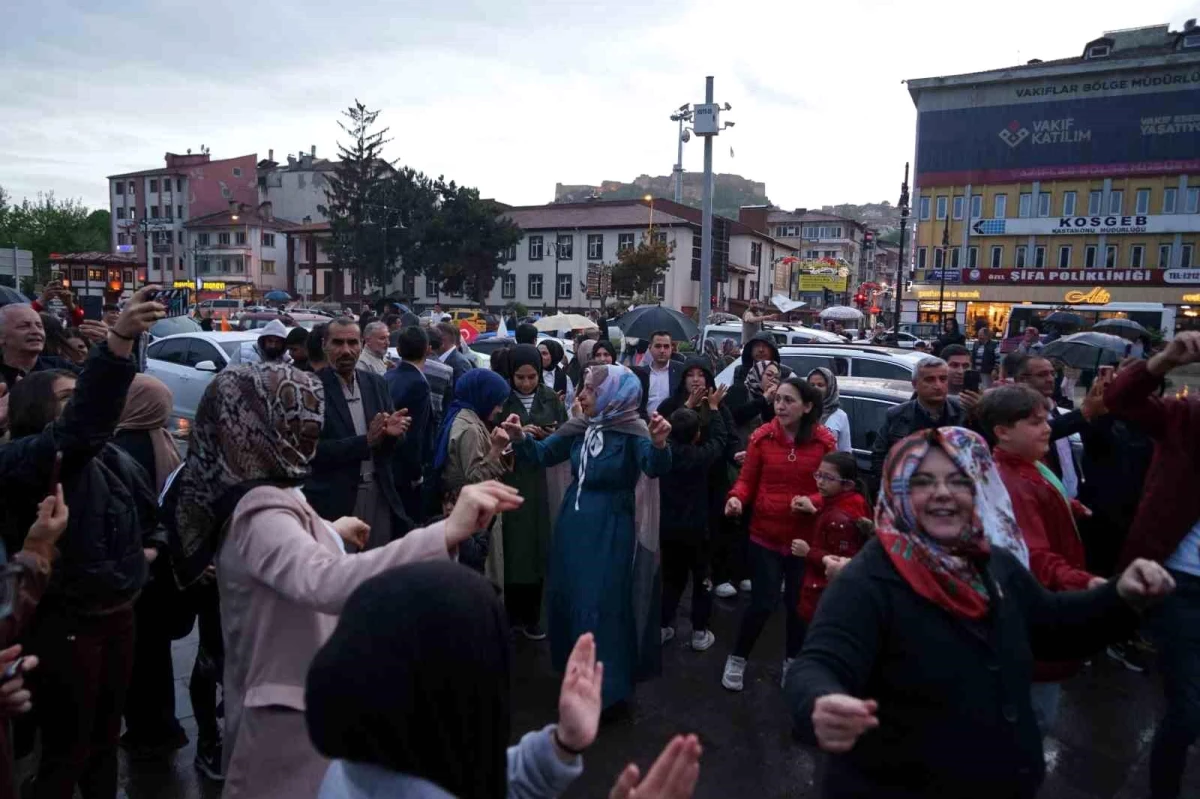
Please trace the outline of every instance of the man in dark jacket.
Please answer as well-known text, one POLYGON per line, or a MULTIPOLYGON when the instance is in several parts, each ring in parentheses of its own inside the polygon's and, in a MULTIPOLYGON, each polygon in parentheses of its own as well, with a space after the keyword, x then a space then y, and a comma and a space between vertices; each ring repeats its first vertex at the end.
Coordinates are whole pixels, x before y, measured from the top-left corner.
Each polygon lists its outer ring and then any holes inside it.
POLYGON ((383 378, 356 368, 362 345, 361 333, 356 322, 350 317, 340 317, 327 324, 324 342, 325 356, 330 365, 317 373, 324 386, 326 407, 324 420, 311 474, 303 488, 307 500, 323 519, 332 520, 353 515, 371 526, 368 548, 381 546, 406 533, 412 526, 397 492, 392 471, 392 457, 396 440, 405 434, 410 423, 405 411, 394 413, 387 385, 383 378))
POLYGON ((954 344, 965 345, 965 337, 961 332, 956 318, 950 317, 943 322, 943 332, 935 341, 931 352, 936 356, 941 357, 942 350, 947 346, 954 344))
POLYGON ((396 445, 393 458, 394 477, 397 490, 407 514, 414 523, 420 524, 422 519, 421 506, 422 467, 432 447, 432 437, 437 430, 431 423, 430 386, 422 371, 428 351, 428 338, 421 327, 407 327, 398 338, 398 352, 401 362, 385 375, 394 408, 406 410, 413 426, 410 433, 396 445))
POLYGON ((44 325, 40 314, 29 305, 11 304, 0 308, 0 383, 8 386, 30 373, 50 369, 61 369, 74 373, 79 373, 79 367, 63 357, 42 355, 46 340, 44 325))
POLYGON ((678 386, 684 372, 683 363, 672 359, 673 346, 670 333, 663 331, 656 331, 651 335, 649 349, 651 359, 648 365, 643 367, 634 367, 634 371, 641 371, 647 379, 644 385, 648 387, 642 401, 648 415, 657 412, 658 406, 673 394, 678 386))
POLYGON ((441 348, 438 353, 438 359, 453 370, 453 381, 456 385, 459 378, 473 367, 470 361, 459 351, 458 347, 461 337, 459 330, 450 322, 442 322, 437 325, 441 338, 441 348))
POLYGON ((1039 356, 1028 356, 1018 362, 1013 376, 1017 382, 1027 385, 1040 393, 1046 401, 1051 431, 1051 445, 1045 459, 1046 463, 1062 482, 1070 498, 1076 498, 1084 481, 1084 473, 1072 445, 1091 421, 1104 413, 1102 387, 1098 386, 1086 396, 1080 409, 1067 411, 1054 401, 1056 376, 1053 364, 1048 360, 1039 356))
POLYGON ((1143 496, 1118 565, 1123 566, 1138 557, 1162 561, 1176 581, 1177 590, 1152 612, 1148 622, 1157 639, 1167 710, 1156 732, 1150 760, 1150 795, 1156 799, 1179 797, 1189 747, 1200 735, 1200 490, 1200 395, 1168 399, 1156 396, 1164 376, 1175 368, 1200 361, 1200 331, 1179 332, 1166 348, 1147 362, 1136 362, 1120 370, 1104 393, 1104 401, 1111 414, 1135 424, 1157 443, 1147 476, 1143 496))
POLYGON ((949 368, 943 359, 931 356, 923 359, 918 363, 912 382, 916 395, 914 399, 890 408, 872 446, 872 488, 877 490, 885 459, 892 446, 905 437, 920 430, 949 426, 964 426, 966 416, 956 399, 949 397, 949 368))
POLYGON ((991 387, 993 380, 992 376, 998 365, 998 344, 992 337, 990 328, 985 326, 978 330, 977 337, 971 355, 971 368, 981 374, 981 387, 986 388, 991 387))

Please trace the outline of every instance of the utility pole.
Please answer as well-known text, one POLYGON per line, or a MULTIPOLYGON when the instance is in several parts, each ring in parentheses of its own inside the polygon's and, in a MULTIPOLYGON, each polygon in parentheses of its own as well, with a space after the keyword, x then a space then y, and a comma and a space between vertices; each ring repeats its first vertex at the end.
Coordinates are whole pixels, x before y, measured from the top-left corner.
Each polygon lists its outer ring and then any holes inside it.
MULTIPOLYGON (((713 100, 713 76, 706 76, 705 104, 693 107, 695 133, 704 138, 704 159, 702 221, 702 237, 698 318, 701 333, 706 325, 710 311, 712 291, 712 231, 713 173, 712 169, 713 139, 723 129, 734 125, 731 121, 721 125, 719 119, 720 107, 713 100)), ((727 111, 732 109, 728 102, 722 108, 727 111)))
POLYGON ((683 168, 682 163, 683 145, 689 140, 690 135, 684 126, 686 122, 691 122, 693 118, 693 112, 689 103, 685 103, 670 117, 672 121, 678 121, 677 152, 677 160, 673 169, 674 183, 674 201, 682 204, 683 196, 683 168))
POLYGON ((895 311, 893 325, 893 330, 897 343, 899 342, 900 324, 905 265, 904 256, 904 248, 907 219, 910 213, 909 204, 909 188, 908 184, 909 170, 909 163, 906 161, 904 181, 902 185, 899 203, 900 223, 900 234, 899 257, 895 279, 895 311))

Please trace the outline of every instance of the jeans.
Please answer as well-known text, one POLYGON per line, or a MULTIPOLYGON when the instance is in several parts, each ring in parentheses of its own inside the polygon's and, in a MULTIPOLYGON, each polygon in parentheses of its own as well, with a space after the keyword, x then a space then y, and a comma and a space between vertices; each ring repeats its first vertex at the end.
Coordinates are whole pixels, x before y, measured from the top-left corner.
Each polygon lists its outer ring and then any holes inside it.
POLYGON ((37 799, 71 799, 77 784, 83 799, 115 799, 118 771, 117 749, 122 714, 134 659, 134 613, 131 607, 98 616, 81 616, 59 608, 41 607, 31 637, 30 651, 41 659, 33 675, 42 733, 42 750, 33 795, 37 799))
POLYGON ((1182 775, 1187 763, 1188 748, 1200 735, 1200 577, 1172 570, 1177 588, 1149 615, 1149 624, 1159 650, 1159 660, 1167 708, 1155 734, 1150 761, 1150 786, 1152 799, 1174 799, 1180 795, 1182 775))
POLYGON ((1056 721, 1061 695, 1061 684, 1056 682, 1036 682, 1031 685, 1031 704, 1040 732, 1043 737, 1050 734, 1056 721))
POLYGON ((223 679, 224 651, 217 584, 214 580, 206 578, 188 590, 196 606, 199 637, 199 644, 189 684, 189 694, 198 730, 199 742, 211 744, 221 740, 221 733, 217 718, 217 690, 223 679))
POLYGON ((704 581, 707 576, 708 567, 705 542, 696 538, 682 538, 677 540, 663 539, 661 543, 663 592, 661 626, 669 628, 673 625, 679 603, 690 576, 692 581, 692 600, 691 619, 693 632, 707 630, 712 606, 711 593, 704 587, 704 581))
POLYGON ((804 567, 804 559, 776 552, 751 541, 748 545, 748 559, 751 571, 752 589, 750 605, 744 613, 733 653, 736 657, 748 658, 764 626, 780 600, 780 584, 784 585, 783 600, 785 605, 786 631, 785 657, 792 658, 798 653, 802 645, 806 626, 797 611, 797 607, 804 567))

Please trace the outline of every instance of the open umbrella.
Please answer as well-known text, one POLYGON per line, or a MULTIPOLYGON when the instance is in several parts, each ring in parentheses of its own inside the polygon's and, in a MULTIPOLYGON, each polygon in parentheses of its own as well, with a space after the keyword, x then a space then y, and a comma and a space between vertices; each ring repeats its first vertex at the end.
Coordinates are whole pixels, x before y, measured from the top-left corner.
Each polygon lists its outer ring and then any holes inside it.
POLYGON ((264 296, 264 300, 271 302, 287 302, 292 299, 290 295, 287 291, 277 289, 266 293, 264 296))
POLYGON ((1149 331, 1144 326, 1130 319, 1117 317, 1103 320, 1092 326, 1092 330, 1099 330, 1119 335, 1130 335, 1137 336, 1148 335, 1149 331))
POLYGON ((862 312, 850 306, 830 306, 820 312, 819 318, 840 321, 854 321, 861 320, 864 316, 862 312))
POLYGON ((544 332, 555 332, 585 329, 587 330, 598 329, 598 325, 593 321, 580 314, 560 313, 540 318, 534 325, 537 330, 544 332))
POLYGON ((629 311, 618 319, 617 323, 624 336, 636 338, 640 340, 649 340, 653 333, 666 330, 674 341, 689 341, 700 334, 697 325, 687 316, 672 308, 656 305, 642 307, 629 311))
POLYGON ((1102 364, 1117 364, 1125 357, 1129 344, 1127 340, 1118 336, 1092 331, 1086 331, 1062 337, 1046 345, 1040 353, 1041 357, 1054 358, 1073 368, 1088 369, 1096 369, 1102 364))
POLYGON ((1076 328, 1085 326, 1085 320, 1078 315, 1067 311, 1055 311, 1043 320, 1044 323, 1056 325, 1061 328, 1066 327, 1072 327, 1076 328))
POLYGON ((17 290, 7 286, 0 285, 0 306, 11 304, 29 304, 30 300, 17 290))

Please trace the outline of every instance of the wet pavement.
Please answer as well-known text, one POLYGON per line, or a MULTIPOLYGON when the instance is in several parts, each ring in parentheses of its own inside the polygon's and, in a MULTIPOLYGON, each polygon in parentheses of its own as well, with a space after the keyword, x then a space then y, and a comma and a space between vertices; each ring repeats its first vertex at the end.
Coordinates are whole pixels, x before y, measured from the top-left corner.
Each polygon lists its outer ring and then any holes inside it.
MULTIPOLYGON (((605 725, 586 759, 586 771, 569 792, 569 797, 604 797, 619 770, 632 759, 645 770, 671 735, 680 732, 698 732, 704 745, 697 799, 816 797, 812 774, 819 754, 793 742, 779 684, 782 653, 782 614, 773 617, 749 662, 744 692, 735 695, 720 687, 720 675, 745 600, 716 600, 712 622, 717 644, 702 654, 689 649, 690 630, 682 609, 677 628, 679 635, 664 648, 664 677, 640 686, 630 715, 605 725)), ((1100 652, 1089 667, 1066 684, 1057 727, 1047 744, 1048 777, 1040 795, 1052 799, 1132 799, 1146 795, 1149 745, 1162 702, 1156 675, 1133 673, 1100 652)), ((514 643, 514 735, 544 725, 556 718, 558 679, 550 670, 548 646, 519 639, 514 643)), ((134 799, 206 799, 219 797, 220 787, 201 779, 193 768, 194 742, 166 763, 121 763, 122 796, 134 799)), ((192 741, 196 735, 186 685, 196 650, 195 634, 175 645, 177 712, 192 741)), ((1194 758, 1182 796, 1200 796, 1200 758, 1194 758)))

